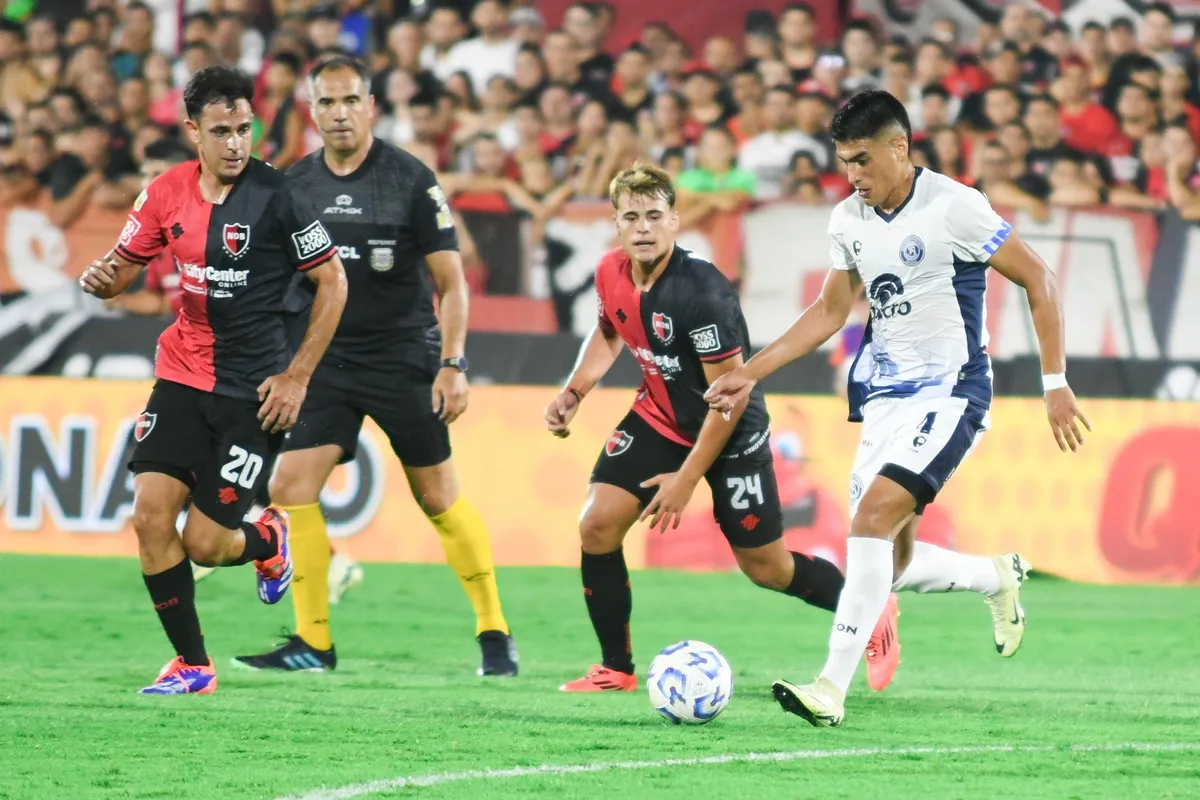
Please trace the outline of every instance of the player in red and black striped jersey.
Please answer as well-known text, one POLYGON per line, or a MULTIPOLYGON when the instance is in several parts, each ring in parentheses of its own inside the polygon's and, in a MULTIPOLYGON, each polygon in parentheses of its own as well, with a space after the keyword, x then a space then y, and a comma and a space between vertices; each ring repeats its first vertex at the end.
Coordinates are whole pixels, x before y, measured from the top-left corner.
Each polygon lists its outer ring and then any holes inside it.
MULTIPOLYGON (((838 568, 828 561, 788 551, 783 541, 782 514, 769 443, 769 419, 764 398, 758 387, 728 415, 710 410, 703 396, 712 381, 741 365, 750 339, 735 287, 715 266, 674 243, 680 219, 674 209, 675 195, 669 176, 654 166, 637 165, 615 177, 610 189, 621 248, 604 256, 596 272, 599 323, 585 343, 567 386, 545 411, 548 429, 563 437, 582 400, 610 369, 625 344, 640 364, 644 379, 632 408, 610 436, 595 465, 580 525, 582 576, 587 609, 601 646, 602 660, 583 677, 560 687, 567 692, 636 689, 629 628, 632 595, 621 543, 635 521, 650 519, 651 529, 675 527, 701 478, 712 488, 714 514, 743 572, 757 585, 797 597, 814 606, 834 611, 844 580, 838 568)), ((876 636, 895 636, 895 605, 877 626, 876 636)), ((891 673, 873 676, 878 689, 890 680, 891 673)))
POLYGON ((146 585, 176 654, 144 694, 208 694, 217 688, 216 674, 206 653, 194 602, 194 582, 188 561, 214 565, 256 564, 260 600, 274 604, 285 594, 292 577, 286 514, 271 507, 254 523, 242 521, 268 475, 267 467, 281 446, 284 431, 295 423, 311 376, 334 333, 346 299, 346 277, 330 237, 311 204, 282 173, 250 157, 253 86, 249 78, 233 69, 214 67, 199 71, 185 89, 186 130, 200 158, 174 167, 155 180, 138 199, 114 250, 89 266, 79 281, 85 291, 107 300, 128 288, 147 263, 167 250, 179 271, 182 306, 176 321, 159 338, 155 371, 157 382, 132 434, 136 442, 129 467, 136 477, 133 518, 146 585), (284 295, 295 272, 304 272, 317 288, 308 333, 293 356, 285 332, 284 295), (175 522, 190 495, 192 503, 181 538, 175 522))

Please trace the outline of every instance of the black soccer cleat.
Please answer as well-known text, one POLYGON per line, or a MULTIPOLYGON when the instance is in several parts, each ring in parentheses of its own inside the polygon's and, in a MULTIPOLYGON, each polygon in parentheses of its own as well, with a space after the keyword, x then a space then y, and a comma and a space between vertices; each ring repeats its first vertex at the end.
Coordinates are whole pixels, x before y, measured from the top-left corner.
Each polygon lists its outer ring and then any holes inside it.
POLYGON ((481 667, 477 671, 478 676, 489 676, 514 677, 518 675, 518 655, 514 640, 511 635, 498 630, 483 631, 476 637, 480 646, 482 657, 481 667))
POLYGON ((284 630, 286 640, 274 650, 259 655, 237 656, 232 659, 235 666, 256 670, 274 670, 300 672, 325 672, 335 670, 337 661, 335 648, 320 650, 312 647, 299 636, 284 630))

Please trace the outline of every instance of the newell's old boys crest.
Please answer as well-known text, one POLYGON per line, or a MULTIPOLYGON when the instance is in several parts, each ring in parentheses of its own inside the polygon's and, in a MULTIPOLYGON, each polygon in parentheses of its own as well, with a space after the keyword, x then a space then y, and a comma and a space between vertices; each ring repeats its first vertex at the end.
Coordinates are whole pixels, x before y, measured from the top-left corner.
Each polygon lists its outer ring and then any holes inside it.
POLYGON ((628 450, 634 438, 622 430, 618 429, 612 433, 605 446, 605 451, 608 456, 616 456, 621 454, 628 450))
POLYGON ((228 223, 223 225, 223 235, 222 239, 224 247, 231 257, 235 259, 241 258, 249 250, 250 230, 249 225, 228 223))
POLYGON ((652 312, 652 326, 655 334, 663 344, 668 344, 672 341, 674 332, 672 319, 667 315, 656 312, 652 312))
POLYGON ((147 412, 143 412, 136 420, 133 431, 135 440, 140 443, 146 439, 152 431, 155 426, 157 416, 156 413, 147 412))

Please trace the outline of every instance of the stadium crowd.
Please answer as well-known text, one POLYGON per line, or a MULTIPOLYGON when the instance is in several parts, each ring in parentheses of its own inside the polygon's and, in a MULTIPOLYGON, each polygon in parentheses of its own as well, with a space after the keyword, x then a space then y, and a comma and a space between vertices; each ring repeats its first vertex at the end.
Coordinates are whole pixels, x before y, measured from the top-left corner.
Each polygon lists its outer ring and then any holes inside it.
POLYGON ((1167 3, 1151 6, 1138 23, 1126 18, 1087 23, 1075 36, 1066 25, 1018 2, 1006 5, 998 22, 981 24, 973 41, 964 41, 954 20, 940 19, 917 41, 883 31, 873 19, 851 20, 831 48, 818 43, 814 14, 805 3, 792 3, 776 18, 761 10, 747 13, 741 35, 713 37, 694 52, 665 22, 648 23, 638 39, 608 53, 602 48, 620 6, 610 2, 578 2, 568 8, 560 28, 550 28, 535 4, 489 0, 451 4, 423 3, 417 15, 396 16, 362 0, 312 5, 302 0, 215 0, 180 19, 173 2, 86 0, 86 4, 9 3, 0 27, 0 203, 22 203, 48 191, 51 222, 65 229, 76 223, 91 205, 123 210, 136 198, 147 145, 180 135, 181 89, 193 72, 212 63, 235 65, 255 76, 258 92, 255 154, 285 168, 320 143, 306 112, 305 70, 314 60, 338 51, 361 57, 372 67, 377 135, 413 152, 437 170, 446 190, 462 207, 515 209, 542 223, 571 199, 601 197, 611 176, 637 158, 652 158, 677 177, 684 224, 696 224, 713 212, 781 198, 804 203, 831 202, 847 193, 825 127, 839 103, 862 87, 883 87, 904 101, 913 122, 915 160, 984 189, 992 200, 1044 218, 1050 206, 1105 203, 1146 210, 1177 206, 1186 218, 1200 219, 1200 185, 1196 143, 1200 133, 1200 28, 1183 48, 1173 40, 1174 13, 1167 3))

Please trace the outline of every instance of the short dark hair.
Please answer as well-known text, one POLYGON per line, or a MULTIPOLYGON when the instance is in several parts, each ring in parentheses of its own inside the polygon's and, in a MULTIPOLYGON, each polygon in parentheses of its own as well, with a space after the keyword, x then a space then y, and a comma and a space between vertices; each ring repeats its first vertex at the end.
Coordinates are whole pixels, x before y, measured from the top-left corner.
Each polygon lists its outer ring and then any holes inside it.
POLYGON ((204 108, 213 103, 223 102, 228 105, 232 105, 238 100, 245 99, 248 103, 252 103, 255 91, 253 81, 249 76, 237 69, 218 65, 207 67, 198 71, 188 83, 184 90, 183 96, 186 113, 190 119, 198 120, 204 108))
POLYGON ((282 65, 296 76, 300 75, 302 71, 302 64, 300 58, 293 53, 285 51, 276 54, 269 59, 270 63, 282 65))
POLYGON ((29 132, 28 136, 31 138, 40 139, 47 148, 53 151, 55 148, 55 135, 52 133, 42 128, 37 128, 29 132))
POLYGON ((726 125, 717 121, 705 127, 704 133, 717 133, 724 136, 732 143, 736 143, 736 138, 726 125))
POLYGON ((309 80, 315 82, 321 73, 328 71, 342 69, 353 71, 366 83, 370 84, 370 74, 365 65, 359 60, 347 55, 337 55, 320 61, 313 66, 309 73, 309 80))
POLYGON ((921 94, 923 99, 935 96, 940 98, 945 102, 949 103, 951 98, 950 92, 941 85, 936 83, 931 83, 923 88, 921 94))
POLYGON ((109 125, 98 115, 92 112, 87 112, 81 118, 79 123, 76 127, 77 130, 90 129, 101 129, 105 131, 109 131, 109 125))
POLYGON ((1110 30, 1123 29, 1131 33, 1135 31, 1135 26, 1131 18, 1127 16, 1120 16, 1111 20, 1110 25, 1110 30))
POLYGON ((1102 33, 1107 32, 1103 24, 1094 20, 1089 20, 1081 27, 1081 32, 1086 32, 1092 30, 1098 31, 1102 33))
POLYGON ((877 41, 878 37, 876 29, 868 20, 859 18, 852 20, 846 24, 842 32, 841 38, 844 39, 847 34, 852 31, 859 31, 867 34, 873 41, 877 41))
POLYGON ((422 88, 409 100, 408 104, 409 108, 422 107, 436 109, 439 101, 441 92, 435 90, 430 88, 422 88))
POLYGON ((811 5, 806 2, 789 2, 782 10, 780 14, 780 18, 790 12, 800 12, 805 14, 811 19, 815 19, 815 13, 811 5))
POLYGON ((191 160, 196 157, 191 151, 176 140, 171 138, 163 138, 147 145, 144 152, 145 160, 160 160, 175 164, 191 160))
POLYGON ((1060 104, 1053 96, 1044 93, 1033 95, 1026 100, 1025 107, 1026 110, 1035 103, 1044 103, 1050 105, 1056 112, 1059 108, 1060 104))
POLYGON ((184 28, 193 22, 201 22, 207 27, 215 27, 216 19, 212 13, 207 11, 200 11, 187 15, 183 21, 184 28))
POLYGON ((831 135, 835 142, 843 142, 861 139, 872 139, 889 127, 899 127, 911 144, 912 130, 908 115, 903 103, 885 90, 867 90, 854 95, 835 114, 830 126, 831 135))

